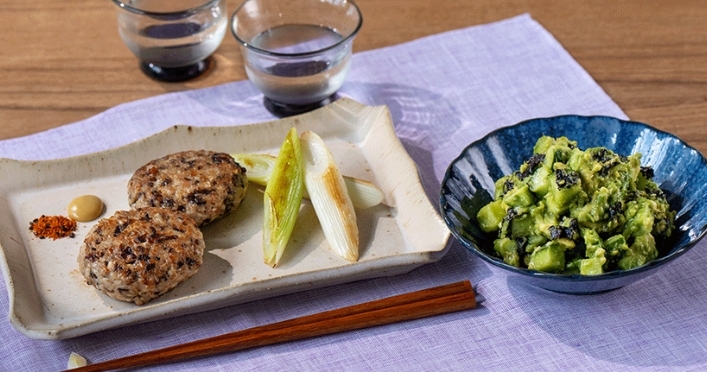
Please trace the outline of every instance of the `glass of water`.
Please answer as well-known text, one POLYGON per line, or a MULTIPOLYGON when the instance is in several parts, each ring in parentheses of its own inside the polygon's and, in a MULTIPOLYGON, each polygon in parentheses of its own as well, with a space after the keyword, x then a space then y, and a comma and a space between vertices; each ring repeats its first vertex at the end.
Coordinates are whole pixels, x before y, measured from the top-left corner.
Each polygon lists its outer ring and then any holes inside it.
POLYGON ((147 75, 157 80, 173 82, 191 79, 207 71, 212 62, 210 57, 222 42, 227 28, 227 14, 225 0, 112 0, 118 7, 118 27, 121 38, 134 55, 139 59, 141 68, 147 75))
POLYGON ((232 15, 230 25, 233 35, 242 47, 245 70, 249 79, 264 95, 264 105, 273 114, 282 117, 303 113, 325 105, 333 101, 349 70, 353 39, 361 27, 363 19, 360 9, 350 0, 245 0, 232 15))

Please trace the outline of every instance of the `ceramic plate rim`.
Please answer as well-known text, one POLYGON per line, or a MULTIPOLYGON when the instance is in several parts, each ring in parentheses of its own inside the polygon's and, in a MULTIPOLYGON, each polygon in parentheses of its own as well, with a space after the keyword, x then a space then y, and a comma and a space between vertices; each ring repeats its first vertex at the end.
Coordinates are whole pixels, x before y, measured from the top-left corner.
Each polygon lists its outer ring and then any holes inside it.
MULTIPOLYGON (((278 133, 277 143, 281 142, 290 126, 294 126, 301 130, 313 127, 321 128, 325 133, 317 132, 327 141, 337 141, 347 146, 347 140, 338 137, 337 130, 345 137, 358 138, 360 142, 350 143, 364 157, 384 157, 380 164, 368 164, 380 187, 385 194, 391 217, 391 223, 399 228, 404 247, 395 247, 396 252, 382 257, 376 257, 343 266, 336 264, 294 275, 256 281, 257 289, 251 284, 242 284, 203 293, 198 293, 166 302, 143 305, 140 311, 127 313, 119 311, 102 318, 85 317, 66 325, 25 319, 21 313, 36 306, 47 306, 37 299, 27 299, 32 289, 24 289, 22 282, 29 277, 15 259, 7 255, 20 247, 27 253, 32 247, 25 247, 26 235, 19 238, 11 234, 32 234, 20 228, 20 222, 12 220, 18 212, 5 197, 11 187, 0 186, 0 202, 10 206, 10 213, 0 216, 0 264, 7 287, 10 305, 9 317, 13 325, 28 337, 40 339, 63 339, 121 326, 197 312, 309 289, 375 277, 404 274, 421 265, 437 261, 446 254, 451 233, 424 191, 414 162, 396 136, 390 112, 386 106, 367 106, 347 98, 341 98, 333 104, 303 115, 259 123, 235 126, 197 127, 179 124, 124 146, 95 153, 55 160, 35 161, 0 159, 0 176, 20 168, 43 168, 65 164, 76 166, 92 157, 108 157, 118 154, 126 154, 132 149, 169 139, 173 134, 200 138, 225 132, 232 133, 273 131, 278 133), (398 180, 381 179, 380 170, 391 167, 393 163, 410 173, 398 180), (418 242, 411 234, 412 226, 427 225, 429 236, 418 242), (370 133, 374 133, 388 146, 371 146, 370 133), (408 215, 411 208, 425 213, 421 215, 408 215), (317 121, 328 120, 330 127, 324 127, 317 121)), ((374 252, 380 242, 372 239, 370 249, 374 252)), ((104 170, 103 177, 114 175, 110 170, 104 170)), ((370 235, 377 235, 376 225, 370 235)))

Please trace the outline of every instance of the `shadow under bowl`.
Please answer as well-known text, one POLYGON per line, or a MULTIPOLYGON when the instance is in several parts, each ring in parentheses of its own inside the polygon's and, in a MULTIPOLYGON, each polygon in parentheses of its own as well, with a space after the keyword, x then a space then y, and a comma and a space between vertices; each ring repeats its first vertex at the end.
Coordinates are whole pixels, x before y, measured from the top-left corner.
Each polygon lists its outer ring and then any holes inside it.
POLYGON ((631 284, 652 274, 686 252, 705 236, 707 229, 707 161, 701 153, 675 136, 642 123, 603 116, 585 116, 568 115, 534 119, 496 130, 467 146, 449 166, 442 181, 440 200, 441 213, 453 236, 467 249, 488 263, 519 278, 522 282, 555 292, 574 294, 589 294, 609 291, 631 284), (564 136, 575 141, 581 149, 602 146, 624 156, 636 153, 642 153, 641 165, 654 168, 654 180, 665 193, 671 208, 677 211, 676 228, 671 237, 658 248, 660 254, 658 258, 640 267, 629 270, 616 270, 593 276, 552 274, 512 266, 505 263, 493 251, 494 234, 486 234, 480 230, 476 217, 478 210, 493 199, 495 180, 518 169, 520 165, 532 155, 532 149, 537 139, 544 135, 555 137, 564 136))

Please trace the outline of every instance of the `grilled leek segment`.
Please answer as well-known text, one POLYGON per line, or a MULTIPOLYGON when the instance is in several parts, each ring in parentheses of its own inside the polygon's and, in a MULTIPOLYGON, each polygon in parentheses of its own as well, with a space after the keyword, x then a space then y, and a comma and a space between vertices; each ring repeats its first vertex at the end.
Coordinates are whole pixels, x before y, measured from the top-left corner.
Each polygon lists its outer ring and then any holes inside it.
POLYGON ((325 236, 332 250, 338 255, 347 260, 354 262, 358 260, 359 252, 359 234, 355 211, 342 176, 332 155, 321 138, 313 132, 306 131, 300 136, 305 174, 304 180, 311 201, 325 236))
MULTIPOLYGON (((246 174, 249 181, 262 186, 266 186, 271 176, 272 170, 275 164, 276 157, 269 154, 249 153, 230 154, 237 162, 247 170, 246 174)), ((382 191, 372 183, 358 178, 343 176, 347 189, 348 193, 355 208, 360 209, 366 209, 378 205, 384 201, 384 195, 382 191)), ((305 189, 303 197, 309 199, 308 191, 305 189)))
POLYGON ((277 157, 268 154, 248 153, 240 153, 238 154, 231 154, 231 155, 237 163, 246 169, 246 174, 248 181, 262 186, 266 186, 271 176, 277 157))
POLYGON ((272 168, 271 174, 264 191, 264 217, 263 238, 264 262, 272 267, 276 267, 284 251, 293 230, 300 208, 304 185, 304 174, 301 147, 297 131, 293 126, 289 131, 281 147, 280 151, 272 168))

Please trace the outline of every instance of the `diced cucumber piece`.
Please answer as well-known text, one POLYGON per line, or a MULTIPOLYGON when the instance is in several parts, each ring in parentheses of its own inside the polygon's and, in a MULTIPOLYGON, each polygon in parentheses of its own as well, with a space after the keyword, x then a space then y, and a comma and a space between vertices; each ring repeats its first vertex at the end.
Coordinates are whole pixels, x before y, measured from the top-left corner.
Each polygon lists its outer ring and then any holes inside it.
POLYGON ((561 245, 551 242, 533 252, 527 267, 530 269, 545 272, 559 273, 563 271, 565 266, 565 250, 561 245))
POLYGON ((515 188, 506 194, 503 198, 503 202, 512 207, 526 207, 531 205, 535 203, 536 198, 532 194, 527 185, 521 186, 523 187, 515 188))
POLYGON ((477 220, 482 231, 489 233, 499 230, 501 224, 506 213, 506 208, 504 208, 502 200, 497 200, 486 205, 479 210, 476 216, 477 220))
POLYGON ((494 249, 502 258, 504 262, 510 265, 518 267, 519 265, 519 260, 518 247, 515 241, 511 239, 507 238, 502 238, 494 241, 494 249))

